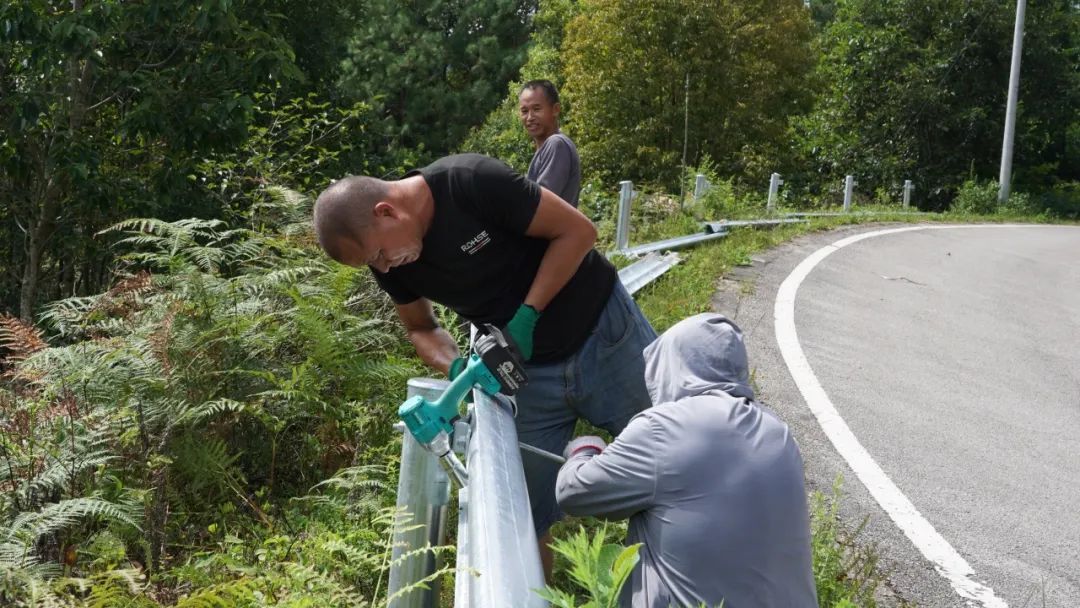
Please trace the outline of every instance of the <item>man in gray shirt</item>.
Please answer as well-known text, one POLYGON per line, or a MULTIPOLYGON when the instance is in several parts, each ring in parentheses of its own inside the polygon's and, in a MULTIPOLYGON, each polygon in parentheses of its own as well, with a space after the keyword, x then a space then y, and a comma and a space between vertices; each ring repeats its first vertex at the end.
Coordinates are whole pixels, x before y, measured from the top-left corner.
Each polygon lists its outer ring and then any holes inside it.
POLYGON ((558 92, 553 83, 547 80, 533 80, 524 84, 519 94, 519 117, 537 149, 530 163, 526 177, 555 193, 574 207, 578 207, 581 177, 579 156, 573 141, 559 131, 559 115, 561 111, 558 92))
POLYGON ((739 327, 721 315, 700 314, 677 323, 645 349, 646 381, 654 406, 636 416, 609 447, 598 437, 578 437, 564 451, 567 461, 558 474, 556 497, 565 513, 615 519, 630 518, 627 543, 641 543, 640 560, 622 593, 621 605, 642 608, 695 607, 699 606, 812 608, 817 606, 802 458, 788 427, 772 411, 755 402, 749 379, 747 357, 739 327))

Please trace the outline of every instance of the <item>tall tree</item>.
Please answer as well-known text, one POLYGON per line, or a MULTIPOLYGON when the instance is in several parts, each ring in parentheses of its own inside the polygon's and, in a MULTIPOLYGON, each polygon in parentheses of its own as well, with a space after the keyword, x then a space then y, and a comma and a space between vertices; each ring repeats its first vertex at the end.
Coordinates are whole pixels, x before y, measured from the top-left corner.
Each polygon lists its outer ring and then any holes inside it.
POLYGON ((39 300, 43 273, 51 273, 53 286, 64 285, 52 297, 96 290, 107 275, 88 236, 123 215, 160 213, 169 216, 169 206, 181 204, 188 213, 192 187, 186 179, 199 153, 232 145, 243 138, 253 105, 249 92, 280 80, 301 77, 263 2, 189 2, 185 0, 151 0, 135 3, 113 0, 30 0, 0 4, 0 195, 8 207, 1 230, 12 247, 3 291, 16 279, 20 317, 30 319, 39 300))
POLYGON ((786 141, 789 117, 807 109, 813 97, 804 80, 814 64, 811 51, 812 21, 802 2, 795 0, 668 0, 648 3, 625 0, 583 0, 578 15, 568 25, 565 42, 565 95, 574 108, 573 134, 587 165, 608 179, 658 180, 672 184, 677 177, 684 145, 692 164, 708 153, 724 173, 742 175, 755 179, 770 171, 789 147, 786 141), (684 138, 684 124, 688 124, 689 137, 684 138))
MULTIPOLYGON (((461 151, 478 152, 499 158, 522 172, 526 170, 534 152, 534 148, 518 117, 518 102, 521 84, 532 79, 546 79, 552 81, 560 91, 564 80, 561 48, 565 26, 576 12, 577 4, 576 0, 541 0, 533 21, 533 33, 530 40, 527 59, 521 70, 520 77, 510 83, 508 93, 498 107, 490 113, 482 124, 474 129, 459 147, 461 151)), ((564 130, 572 120, 573 114, 569 104, 560 96, 562 109, 559 122, 564 130)))
MULTIPOLYGON (((824 34, 825 55, 820 74, 831 84, 816 112, 801 128, 810 158, 825 179, 838 180, 844 172, 859 175, 864 189, 895 188, 905 179, 914 179, 930 207, 942 208, 965 178, 995 179, 999 166, 1014 21, 1015 3, 990 0, 839 0, 836 17, 824 34)), ((1076 179, 1080 171, 1080 152, 1069 149, 1079 143, 1069 137, 1070 124, 1075 129, 1080 99, 1080 8, 1069 0, 1029 3, 1023 48, 1014 171, 1017 181, 1037 186, 1058 179, 1076 179)))
POLYGON ((350 44, 343 66, 342 89, 356 100, 372 101, 386 119, 385 145, 390 148, 407 149, 422 147, 430 155, 443 154, 458 145, 472 127, 478 125, 502 98, 507 83, 516 76, 524 60, 531 16, 537 0, 372 0, 366 10, 366 16, 350 44))

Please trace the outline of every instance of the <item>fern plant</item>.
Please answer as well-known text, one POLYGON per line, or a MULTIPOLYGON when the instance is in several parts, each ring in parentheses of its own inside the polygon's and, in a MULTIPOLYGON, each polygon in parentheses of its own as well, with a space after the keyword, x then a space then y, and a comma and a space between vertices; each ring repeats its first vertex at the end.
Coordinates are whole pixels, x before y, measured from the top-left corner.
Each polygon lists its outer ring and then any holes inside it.
MULTIPOLYGON (((60 344, 47 348, 41 336, 9 319, 0 324, 0 356, 5 355, 0 400, 10 405, 0 426, 0 483, 11 491, 0 493, 0 506, 13 517, 0 516, 0 529, 10 531, 8 567, 30 568, 57 559, 68 526, 83 528, 83 541, 114 524, 143 531, 144 539, 125 532, 131 557, 158 571, 171 538, 184 538, 231 503, 263 525, 275 525, 263 502, 276 492, 286 498, 317 482, 354 457, 356 432, 363 427, 382 446, 391 432, 376 403, 390 386, 401 386, 412 365, 393 353, 400 340, 386 321, 386 304, 361 294, 376 291, 370 280, 351 269, 333 267, 277 236, 230 229, 218 221, 137 219, 118 224, 105 232, 122 233, 121 246, 134 249, 125 259, 129 266, 114 288, 96 296, 58 301, 49 306, 41 318, 60 344), (93 484, 111 478, 125 491, 107 498, 93 484)), ((283 203, 294 207, 309 204, 297 195, 282 196, 283 203)))
POLYGON ((558 608, 615 608, 619 603, 620 592, 638 562, 640 544, 624 547, 620 545, 606 542, 607 530, 606 524, 590 536, 583 527, 566 539, 557 539, 552 546, 554 552, 566 559, 569 565, 569 575, 574 584, 585 593, 586 601, 578 605, 576 596, 572 593, 550 586, 538 591, 539 595, 558 608))

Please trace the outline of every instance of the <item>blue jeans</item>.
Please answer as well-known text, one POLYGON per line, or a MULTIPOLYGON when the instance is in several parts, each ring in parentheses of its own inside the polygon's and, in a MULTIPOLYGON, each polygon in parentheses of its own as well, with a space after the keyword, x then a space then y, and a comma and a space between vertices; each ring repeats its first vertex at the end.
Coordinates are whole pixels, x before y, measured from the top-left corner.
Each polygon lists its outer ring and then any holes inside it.
MULTIPOLYGON (((522 442, 559 455, 572 437, 577 420, 581 418, 617 436, 633 416, 651 405, 644 380, 643 349, 656 338, 656 333, 619 280, 588 339, 577 352, 564 361, 543 365, 526 365, 530 383, 517 395, 518 414, 516 420, 518 438, 522 442)), ((552 461, 522 450, 523 465, 537 537, 541 537, 562 516, 555 499, 555 487, 559 465, 552 461)))

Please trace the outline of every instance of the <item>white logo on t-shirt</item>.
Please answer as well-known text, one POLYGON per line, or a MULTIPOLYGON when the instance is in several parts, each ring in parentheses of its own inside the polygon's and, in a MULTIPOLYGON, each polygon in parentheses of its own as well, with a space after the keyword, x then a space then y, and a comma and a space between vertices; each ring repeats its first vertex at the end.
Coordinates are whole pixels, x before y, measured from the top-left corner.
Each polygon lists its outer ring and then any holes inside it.
POLYGON ((471 256, 492 241, 486 230, 479 233, 469 240, 460 246, 461 250, 471 256))

